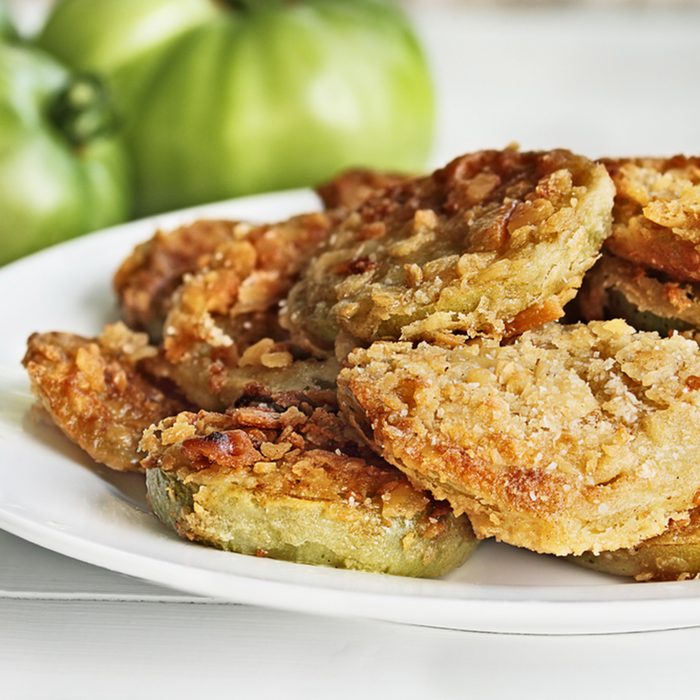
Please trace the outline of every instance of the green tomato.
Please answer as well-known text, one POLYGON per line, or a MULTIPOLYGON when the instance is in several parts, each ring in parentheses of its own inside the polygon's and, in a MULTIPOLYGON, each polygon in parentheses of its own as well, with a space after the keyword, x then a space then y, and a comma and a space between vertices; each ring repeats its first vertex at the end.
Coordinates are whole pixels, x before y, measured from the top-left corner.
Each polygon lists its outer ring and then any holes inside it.
POLYGON ((142 97, 143 86, 150 76, 153 65, 169 42, 189 30, 218 15, 220 11, 213 0, 59 0, 36 41, 37 45, 53 55, 74 70, 96 72, 109 78, 110 88, 123 106, 131 113, 130 107, 142 97))
POLYGON ((17 38, 16 31, 11 21, 7 7, 7 6, 4 0, 0 0, 0 40, 11 39, 13 40, 17 38))
POLYGON ((5 44, 0 47, 0 264, 71 237, 124 220, 130 212, 131 198, 127 158, 122 144, 107 134, 113 125, 107 99, 95 79, 72 79, 69 73, 52 59, 34 50, 5 44))
MULTIPOLYGON (((377 0, 231 0, 217 3, 216 17, 150 51, 147 70, 137 60, 120 75, 141 71, 140 100, 131 102, 129 138, 136 166, 137 209, 143 214, 256 192, 315 184, 345 167, 360 166, 413 171, 423 167, 430 148, 434 116, 432 86, 425 58, 403 15, 390 4, 377 0)), ((87 65, 98 69, 97 50, 71 33, 68 24, 52 47, 66 46, 87 65)), ((132 44, 134 29, 113 32, 112 42, 127 46, 132 44)), ((122 6, 125 0, 99 0, 102 13, 105 6, 122 6)), ((84 20, 100 37, 111 29, 95 30, 97 19, 84 20)))

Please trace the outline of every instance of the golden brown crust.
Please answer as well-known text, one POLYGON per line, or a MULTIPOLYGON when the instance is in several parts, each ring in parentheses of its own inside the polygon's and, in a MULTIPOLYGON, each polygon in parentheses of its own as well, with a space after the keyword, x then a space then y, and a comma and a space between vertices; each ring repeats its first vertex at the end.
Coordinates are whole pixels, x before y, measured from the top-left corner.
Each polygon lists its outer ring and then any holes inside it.
POLYGON ((671 281, 640 266, 606 253, 587 275, 576 302, 583 320, 601 320, 613 317, 622 317, 639 330, 655 330, 664 336, 674 330, 685 332, 700 328, 700 287, 695 284, 671 281))
POLYGON ((369 196, 374 194, 379 190, 383 190, 402 183, 411 178, 409 175, 390 172, 386 172, 360 168, 356 168, 344 171, 331 180, 316 187, 316 191, 327 209, 354 209, 361 205, 369 196))
POLYGON ((178 291, 167 319, 164 344, 168 360, 178 362, 188 355, 196 343, 203 342, 213 347, 235 347, 235 341, 227 331, 227 324, 234 324, 237 337, 252 324, 253 330, 250 336, 260 338, 259 328, 269 334, 281 333, 277 321, 278 306, 299 273, 330 232, 331 220, 326 214, 319 213, 299 216, 278 224, 252 227, 240 225, 237 237, 218 247, 199 271, 187 277, 178 291))
POLYGON ((123 319, 131 328, 146 331, 153 340, 161 339, 163 322, 170 308, 172 295, 181 282, 184 275, 197 269, 202 263, 202 258, 213 252, 219 245, 232 239, 238 226, 237 222, 218 220, 200 220, 169 232, 157 231, 151 239, 135 247, 131 254, 123 261, 114 276, 113 285, 118 298, 123 319))
POLYGON ((700 437, 695 427, 700 419, 700 352, 696 343, 680 337, 661 339, 654 333, 636 333, 621 320, 572 326, 554 324, 527 333, 506 347, 486 339, 451 349, 421 344, 416 348, 406 343, 376 343, 367 350, 354 350, 339 378, 339 398, 344 411, 381 455, 408 474, 413 481, 468 515, 478 536, 492 536, 536 551, 563 554, 628 547, 662 532, 671 518, 679 518, 693 506, 700 479, 695 463, 700 437))
MULTIPOLYGON (((448 332, 502 337, 509 323, 521 330, 527 325, 526 309, 562 307, 574 294, 585 272, 594 262, 609 228, 614 188, 604 167, 564 150, 541 153, 520 153, 510 149, 503 151, 484 151, 460 157, 428 177, 411 180, 370 197, 341 223, 290 294, 287 322, 295 337, 304 337, 320 351, 330 352, 341 329, 361 344, 380 338, 432 338, 448 332)), ((538 313, 531 313, 529 321, 538 322, 538 313)))
POLYGON ((153 423, 184 409, 186 404, 160 387, 156 377, 159 371, 155 367, 149 372, 149 365, 157 360, 157 350, 148 345, 146 335, 131 332, 122 323, 106 326, 99 338, 91 340, 69 333, 35 333, 28 339, 28 348, 23 361, 31 380, 33 391, 56 425, 95 460, 117 470, 140 470, 138 444, 143 430, 153 423))
POLYGON ((684 518, 671 521, 668 528, 660 535, 649 539, 632 548, 597 554, 588 553, 569 559, 575 563, 599 571, 616 575, 632 577, 639 581, 661 581, 684 580, 700 576, 700 508, 695 508, 684 518))
POLYGON ((335 375, 329 364, 306 359, 303 352, 288 342, 288 335, 278 323, 279 306, 302 269, 330 231, 333 219, 322 212, 295 217, 279 224, 239 227, 234 238, 218 247, 199 270, 186 278, 175 295, 165 326, 164 352, 172 367, 172 376, 189 398, 200 406, 211 409, 220 409, 232 405, 250 382, 269 383, 279 391, 304 388, 306 382, 313 388, 324 388, 327 376, 331 376, 330 387, 335 375))
POLYGON ((316 395, 325 403, 333 403, 335 396, 335 382, 339 368, 338 363, 332 358, 324 360, 294 358, 292 354, 293 346, 286 342, 274 342, 269 338, 265 338, 247 348, 241 358, 227 349, 211 348, 201 344, 198 353, 190 354, 185 361, 169 365, 168 374, 193 404, 208 410, 224 410, 251 396, 289 392, 316 395), (264 356, 275 358, 279 356, 292 358, 289 363, 282 366, 265 366, 264 356), (269 343, 269 353, 256 354, 262 349, 267 349, 269 343))
POLYGON ((451 512, 448 506, 436 503, 425 493, 411 487, 405 476, 358 443, 355 436, 335 411, 300 403, 284 410, 262 407, 244 407, 222 414, 204 412, 179 414, 150 427, 144 434, 141 449, 149 454, 143 463, 145 467, 196 474, 197 483, 202 484, 224 477, 234 482, 245 482, 248 489, 263 490, 267 496, 282 495, 318 501, 351 500, 359 504, 368 504, 392 516, 411 518, 424 510, 426 519, 432 515, 451 512))
POLYGON ((606 244, 607 249, 616 255, 631 262, 661 271, 680 281, 700 282, 700 158, 675 157, 666 159, 657 158, 609 159, 603 161, 612 176, 617 192, 615 200, 613 232, 606 244))

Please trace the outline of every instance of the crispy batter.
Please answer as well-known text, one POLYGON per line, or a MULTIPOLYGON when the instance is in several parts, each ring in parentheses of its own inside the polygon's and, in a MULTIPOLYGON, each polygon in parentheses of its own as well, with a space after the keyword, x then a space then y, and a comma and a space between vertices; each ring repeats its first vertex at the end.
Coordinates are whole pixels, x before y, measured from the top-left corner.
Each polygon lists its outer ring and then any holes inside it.
POLYGON ((455 518, 446 504, 433 501, 426 493, 414 489, 402 474, 358 444, 355 436, 335 412, 300 402, 282 411, 266 407, 237 408, 226 414, 182 413, 146 430, 141 446, 147 454, 149 497, 159 517, 186 538, 231 550, 305 562, 410 575, 437 576, 460 564, 474 546, 474 538, 466 518, 455 518))
MULTIPOLYGON (((183 468, 213 478, 224 476, 253 478, 256 486, 276 495, 284 493, 305 498, 328 500, 353 493, 358 501, 375 497, 388 483, 406 483, 405 477, 357 441, 356 435, 335 411, 322 407, 315 407, 302 401, 283 410, 264 405, 235 408, 226 413, 186 412, 165 419, 145 431, 141 445, 142 451, 149 455, 142 461, 146 468, 157 467, 167 472, 183 468), (348 469, 347 478, 335 473, 301 482, 298 477, 302 472, 291 469, 305 455, 314 455, 316 451, 328 454, 327 459, 348 469), (252 471, 252 466, 261 461, 278 461, 276 469, 252 471), (363 460, 362 469, 355 469, 357 460, 363 460)), ((408 517, 425 507, 428 497, 416 491, 414 502, 404 514, 408 517)), ((314 468, 314 459, 309 459, 308 469, 314 468)))
POLYGON ((695 333, 700 326, 700 288, 697 284, 669 281, 664 276, 606 253, 587 275, 576 303, 584 320, 600 320, 618 317, 622 318, 639 330, 657 331, 663 336, 675 331, 695 333))
MULTIPOLYGON (((209 260, 207 265, 186 279, 177 294, 167 319, 165 337, 166 355, 171 362, 179 362, 191 352, 193 344, 203 342, 213 347, 233 347, 236 341, 227 331, 226 324, 237 321, 240 317, 247 319, 256 314, 267 314, 274 311, 268 324, 269 331, 278 328, 276 320, 279 301, 283 299, 299 273, 330 231, 331 220, 326 214, 318 213, 299 216, 279 224, 258 226, 247 231, 245 235, 219 246, 209 260)), ((239 334, 241 330, 236 323, 235 332, 239 334)))
POLYGON ((700 576, 700 508, 694 508, 685 519, 671 521, 668 529, 658 536, 645 541, 635 547, 597 554, 587 553, 569 559, 573 562, 598 571, 616 575, 633 577, 638 581, 686 580, 700 576))
POLYGON ((157 350, 148 344, 145 334, 131 332, 121 323, 106 326, 98 339, 88 339, 69 333, 35 333, 28 339, 28 348, 23 361, 31 379, 33 391, 56 425, 95 460, 117 470, 140 470, 137 446, 143 430, 153 423, 185 409, 186 403, 162 389, 158 380, 157 350))
MULTIPOLYGON (((186 274, 194 272, 208 264, 208 258, 220 245, 243 238, 249 233, 261 230, 243 222, 223 220, 199 220, 171 231, 157 231, 151 239, 135 247, 131 254, 123 261, 114 276, 113 285, 119 301, 123 319, 133 329, 146 331, 154 342, 162 338, 164 320, 171 306, 172 296, 186 274)), ((407 179, 407 175, 357 169, 344 172, 334 179, 318 187, 317 191, 327 209, 354 208, 374 191, 385 188, 407 179)), ((340 217, 340 212, 329 212, 329 216, 340 217)))
POLYGON ((430 176, 408 181, 372 196, 342 222, 290 294, 287 321, 295 338, 303 337, 320 352, 330 352, 341 329, 362 344, 379 338, 436 339, 449 332, 500 337, 514 329, 519 333, 533 323, 563 315, 562 305, 574 296, 585 271, 592 266, 609 231, 614 188, 604 167, 564 150, 524 154, 511 149, 503 151, 484 151, 460 157, 430 176))
POLYGON ((627 548, 664 531, 670 518, 679 519, 693 506, 700 484, 697 455, 700 444, 700 350, 696 343, 678 336, 662 339, 655 333, 636 332, 621 320, 569 326, 554 324, 527 333, 503 348, 487 338, 451 350, 422 343, 416 349, 407 343, 378 343, 350 354, 350 366, 339 376, 339 399, 346 414, 387 460, 404 471, 415 483, 448 500, 457 511, 468 513, 478 537, 493 536, 512 544, 559 555, 627 548))
POLYGON ((391 172, 375 171, 369 169, 357 168, 344 171, 331 180, 316 187, 316 191, 327 209, 355 209, 371 195, 378 190, 383 190, 402 183, 412 177, 408 175, 391 172))
POLYGON ((337 370, 332 363, 306 359, 300 351, 288 342, 288 334, 278 325, 279 305, 311 256, 329 233, 333 219, 327 214, 317 213, 295 217, 279 224, 253 227, 242 235, 218 247, 201 269, 186 278, 176 294, 165 325, 165 354, 172 367, 172 376, 188 397, 199 406, 210 409, 220 409, 232 405, 251 383, 268 384, 277 391, 301 390, 305 388, 332 388, 337 370))
POLYGON ((293 346, 286 342, 275 342, 270 338, 264 338, 250 346, 239 356, 237 348, 215 348, 202 344, 184 360, 168 367, 168 373, 193 404, 211 410, 223 410, 236 404, 245 397, 258 395, 261 391, 268 393, 290 392, 320 395, 326 403, 333 402, 335 395, 335 382, 340 367, 334 358, 323 360, 293 358, 293 346), (263 363, 282 356, 285 360, 284 366, 267 366, 263 363), (258 357, 250 356, 263 346, 269 350, 258 357))
POLYGON ((213 252, 219 245, 234 238, 246 226, 232 221, 201 220, 168 232, 159 231, 149 240, 137 246, 122 263, 114 276, 113 285, 119 301, 124 321, 134 329, 146 331, 153 341, 158 341, 162 336, 162 326, 171 304, 172 295, 186 273, 195 271, 202 262, 202 258, 213 252))
POLYGON ((616 185, 613 232, 606 244, 608 249, 616 255, 637 264, 664 272, 679 281, 700 282, 700 159, 677 156, 669 159, 649 158, 608 160, 604 161, 616 185))

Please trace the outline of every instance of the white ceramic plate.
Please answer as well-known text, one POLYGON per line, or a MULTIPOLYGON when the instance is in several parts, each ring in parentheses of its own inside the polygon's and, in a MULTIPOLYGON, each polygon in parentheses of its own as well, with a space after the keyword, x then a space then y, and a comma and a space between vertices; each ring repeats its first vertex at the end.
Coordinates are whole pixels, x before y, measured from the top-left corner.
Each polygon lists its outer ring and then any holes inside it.
POLYGON ((0 345, 0 527, 37 544, 83 561, 190 592, 232 601, 327 614, 370 617, 415 624, 481 631, 524 633, 595 633, 665 629, 700 625, 700 582, 634 584, 584 570, 558 559, 485 542, 462 568, 443 580, 419 580, 279 562, 217 551, 182 541, 162 527, 146 506, 144 481, 141 475, 115 473, 96 465, 52 427, 37 425, 28 414, 32 402, 27 380, 19 364, 28 334, 35 330, 64 330, 91 335, 117 316, 110 281, 117 264, 136 243, 149 237, 156 226, 168 228, 201 217, 224 217, 270 221, 319 206, 312 192, 298 191, 249 198, 186 211, 121 226, 54 247, 0 270, 2 337, 0 345))

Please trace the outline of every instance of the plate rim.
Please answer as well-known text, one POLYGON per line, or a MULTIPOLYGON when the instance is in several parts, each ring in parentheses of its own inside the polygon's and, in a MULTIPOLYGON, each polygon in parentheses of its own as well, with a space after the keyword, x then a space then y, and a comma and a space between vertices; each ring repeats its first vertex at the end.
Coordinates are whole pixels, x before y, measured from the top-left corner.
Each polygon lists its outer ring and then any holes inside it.
MULTIPOLYGON (((536 598, 458 597, 396 593, 389 594, 327 586, 311 582, 302 583, 214 570, 205 571, 180 563, 131 552, 58 531, 18 517, 13 518, 0 509, 0 527, 10 533, 51 551, 112 571, 132 576, 173 589, 202 596, 201 603, 227 603, 256 605, 288 611, 348 618, 361 618, 463 631, 550 636, 599 635, 658 631, 700 627, 700 595, 625 599, 596 596, 589 600, 545 600, 536 598), (229 594, 211 595, 213 574, 216 584, 233 583, 238 587, 229 594), (174 587, 169 575, 179 572, 200 574, 194 582, 191 578, 174 587), (430 608, 417 615, 406 614, 406 605, 415 602, 430 608), (657 610, 650 616, 647 606, 653 604, 657 610), (639 614, 646 614, 647 622, 640 624, 639 614), (110 555, 109 563, 99 554, 103 551, 110 555), (310 588, 316 594, 312 601, 307 594, 310 588), (601 615, 607 616, 605 623, 598 622, 601 615)), ((615 589, 685 586, 691 582, 659 582, 638 585, 632 583, 582 588, 602 593, 615 589)), ((518 588, 456 583, 452 585, 503 591, 518 588)), ((550 587, 526 586, 525 591, 545 591, 550 587)), ((285 566, 300 566, 290 562, 276 562, 285 566)), ((336 571, 342 575, 365 572, 336 571)))

